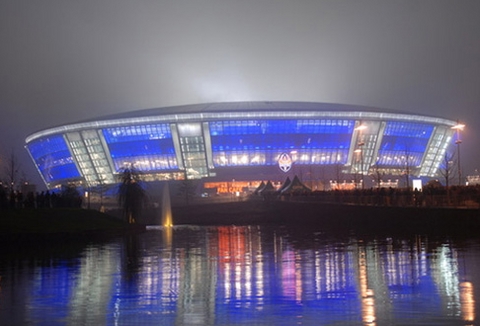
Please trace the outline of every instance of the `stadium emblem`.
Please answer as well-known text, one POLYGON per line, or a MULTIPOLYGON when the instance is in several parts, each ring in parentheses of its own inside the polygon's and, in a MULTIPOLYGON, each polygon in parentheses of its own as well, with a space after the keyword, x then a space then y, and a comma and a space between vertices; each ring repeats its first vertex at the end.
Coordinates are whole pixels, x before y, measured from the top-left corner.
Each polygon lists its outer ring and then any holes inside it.
POLYGON ((291 169, 292 165, 292 160, 290 156, 286 153, 282 153, 279 158, 278 161, 279 168, 284 172, 287 172, 291 169))

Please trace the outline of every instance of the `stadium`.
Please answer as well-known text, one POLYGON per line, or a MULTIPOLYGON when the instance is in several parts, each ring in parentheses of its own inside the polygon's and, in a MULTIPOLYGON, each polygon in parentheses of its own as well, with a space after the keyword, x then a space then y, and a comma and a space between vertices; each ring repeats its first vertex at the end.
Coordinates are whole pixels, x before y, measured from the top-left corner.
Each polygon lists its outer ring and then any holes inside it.
POLYGON ((455 128, 458 122, 443 118, 350 105, 302 102, 229 102, 179 106, 135 111, 59 126, 36 132, 26 138, 26 147, 39 173, 48 189, 68 184, 88 187, 118 183, 117 175, 126 167, 133 167, 142 173, 146 181, 201 179, 220 192, 231 192, 269 180, 280 182, 295 175, 313 189, 326 189, 346 185, 363 186, 398 185, 402 176, 421 178, 438 178, 447 154, 453 153, 458 135, 455 128))

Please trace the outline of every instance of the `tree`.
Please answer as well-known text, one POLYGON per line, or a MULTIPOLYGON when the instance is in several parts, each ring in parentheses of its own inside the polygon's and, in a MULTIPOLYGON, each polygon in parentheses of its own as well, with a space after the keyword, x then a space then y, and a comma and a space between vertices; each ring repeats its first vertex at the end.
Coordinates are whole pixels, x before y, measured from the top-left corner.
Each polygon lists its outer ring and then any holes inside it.
POLYGON ((445 153, 445 155, 440 167, 439 172, 444 178, 445 180, 445 187, 447 194, 447 200, 449 204, 450 202, 450 181, 453 176, 453 171, 452 171, 454 163, 453 160, 454 155, 452 152, 451 154, 445 153))
POLYGON ((377 188, 380 188, 382 181, 383 175, 384 177, 384 171, 383 173, 379 163, 379 158, 377 158, 377 160, 373 168, 372 174, 371 174, 375 181, 377 188))
POLYGON ((118 201, 123 210, 126 220, 132 224, 137 220, 141 212, 146 199, 146 194, 141 184, 140 173, 133 167, 124 168, 120 174, 120 183, 118 191, 118 201))
POLYGON ((11 195, 14 192, 18 182, 18 175, 20 167, 20 165, 15 155, 13 149, 10 156, 10 157, 5 168, 6 178, 11 195))
POLYGON ((406 186, 407 190, 409 190, 410 184, 411 164, 411 162, 413 158, 410 154, 409 146, 405 146, 405 156, 403 157, 405 165, 405 169, 404 172, 406 180, 406 186))
POLYGON ((64 207, 81 207, 82 201, 82 197, 80 193, 76 187, 72 185, 68 185, 66 186, 62 186, 62 189, 60 193, 60 198, 56 200, 58 202, 53 202, 52 204, 53 206, 64 207))
POLYGON ((193 182, 193 180, 187 178, 187 174, 185 171, 184 175, 184 179, 180 185, 178 192, 179 196, 184 196, 185 198, 185 204, 189 206, 190 198, 194 196, 196 188, 197 185, 193 182))
POLYGON ((452 171, 454 163, 453 160, 453 156, 455 155, 451 154, 445 153, 444 159, 442 161, 440 166, 439 173, 444 177, 445 181, 445 185, 448 190, 449 187, 451 178, 453 177, 453 171, 452 171))
POLYGON ((338 163, 337 162, 334 166, 334 178, 336 182, 337 189, 339 189, 340 184, 344 176, 342 169, 342 164, 338 163))

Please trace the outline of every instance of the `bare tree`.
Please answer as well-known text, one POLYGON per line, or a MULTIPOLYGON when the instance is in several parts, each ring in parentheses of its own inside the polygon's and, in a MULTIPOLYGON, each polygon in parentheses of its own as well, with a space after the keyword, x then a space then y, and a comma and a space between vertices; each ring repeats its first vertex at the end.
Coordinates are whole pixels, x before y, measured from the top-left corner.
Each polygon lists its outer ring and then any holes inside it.
POLYGON ((454 155, 452 152, 451 154, 445 153, 444 159, 442 160, 439 172, 444 178, 445 180, 445 187, 447 194, 447 200, 450 204, 450 181, 454 176, 453 169, 454 163, 453 161, 454 155))
POLYGON ((377 157, 377 160, 374 166, 373 167, 372 176, 376 182, 377 188, 380 188, 381 182, 384 175, 384 172, 381 171, 378 159, 377 157))
POLYGON ((342 169, 342 165, 340 164, 335 164, 334 169, 335 169, 334 174, 335 172, 335 179, 337 183, 337 185, 339 185, 341 181, 344 176, 342 169))
POLYGON ((454 176, 453 170, 454 162, 453 163, 454 154, 450 154, 446 153, 445 154, 440 166, 439 172, 445 180, 445 185, 447 189, 448 190, 450 183, 450 181, 454 176))
POLYGON ((404 172, 406 180, 406 187, 408 190, 410 186, 410 182, 411 164, 411 157, 409 148, 406 145, 405 148, 404 155, 405 168, 404 172))
POLYGON ((194 196, 197 184, 192 180, 187 178, 187 174, 185 170, 184 177, 184 179, 180 185, 179 189, 178 190, 178 195, 180 196, 184 196, 185 200, 185 204, 188 206, 190 202, 190 199, 194 196))
POLYGON ((20 164, 15 154, 13 148, 10 155, 10 156, 5 163, 4 172, 5 170, 5 187, 8 193, 9 202, 11 207, 16 207, 17 203, 17 197, 16 190, 18 189, 19 183, 20 164))
POLYGON ((12 149, 10 157, 6 164, 5 168, 6 180, 8 184, 8 188, 12 194, 15 190, 17 186, 18 182, 18 176, 20 169, 20 165, 16 156, 15 155, 14 150, 12 149))

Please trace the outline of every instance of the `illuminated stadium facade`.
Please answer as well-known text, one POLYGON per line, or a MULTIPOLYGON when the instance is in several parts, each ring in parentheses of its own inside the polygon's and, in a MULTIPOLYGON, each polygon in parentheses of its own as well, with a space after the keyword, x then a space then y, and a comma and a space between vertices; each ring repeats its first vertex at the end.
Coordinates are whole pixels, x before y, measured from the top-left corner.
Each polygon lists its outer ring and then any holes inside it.
POLYGON ((220 179, 245 178, 265 180, 294 172, 323 168, 347 174, 365 175, 381 171, 382 174, 399 175, 406 172, 412 176, 436 177, 454 139, 456 122, 447 119, 347 105, 299 102, 233 102, 179 106, 130 112, 43 130, 30 135, 26 140, 26 147, 38 170, 48 188, 71 183, 87 186, 116 183, 118 173, 125 167, 133 166, 144 173, 146 180, 198 179, 203 178, 220 179))

